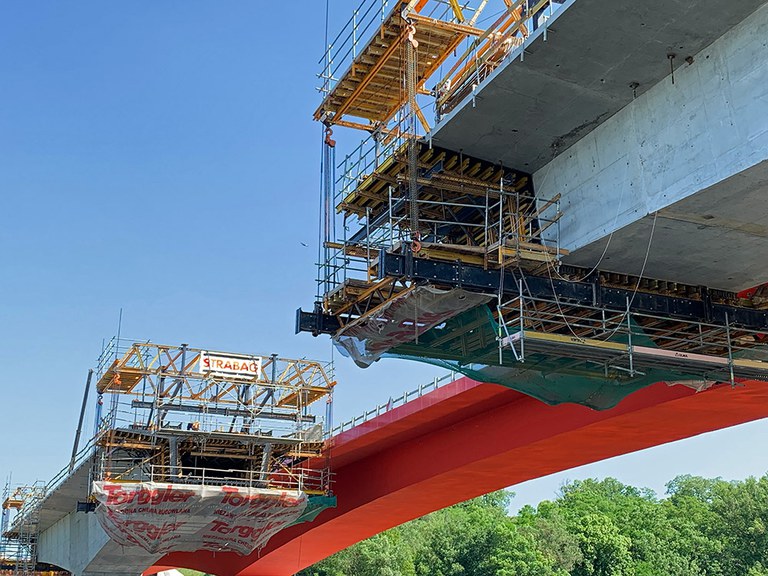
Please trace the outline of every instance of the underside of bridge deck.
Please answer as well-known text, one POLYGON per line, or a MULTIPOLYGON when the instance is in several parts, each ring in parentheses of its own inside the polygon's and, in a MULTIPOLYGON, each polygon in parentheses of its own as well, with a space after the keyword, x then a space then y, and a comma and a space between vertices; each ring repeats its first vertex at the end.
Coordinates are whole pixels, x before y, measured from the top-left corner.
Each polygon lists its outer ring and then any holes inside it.
POLYGON ((325 512, 312 524, 293 527, 277 535, 261 552, 244 557, 223 553, 177 553, 166 556, 157 565, 190 567, 224 576, 288 576, 356 542, 391 527, 452 504, 517 483, 581 465, 768 416, 768 385, 750 381, 734 388, 722 385, 698 394, 686 387, 659 383, 634 394, 612 411, 599 412, 577 405, 548 406, 528 396, 499 387, 462 379, 334 438, 333 458, 339 507, 325 512))

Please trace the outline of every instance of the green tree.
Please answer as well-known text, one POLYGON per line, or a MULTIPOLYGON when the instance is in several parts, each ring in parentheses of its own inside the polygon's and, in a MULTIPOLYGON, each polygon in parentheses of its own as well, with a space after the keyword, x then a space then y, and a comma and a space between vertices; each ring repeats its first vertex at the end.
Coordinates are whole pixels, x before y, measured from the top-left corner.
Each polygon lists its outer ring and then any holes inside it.
POLYGON ((578 537, 582 558, 576 565, 572 572, 573 576, 627 576, 633 574, 632 558, 630 552, 631 540, 627 537, 622 535, 608 516, 597 514, 587 514, 578 522, 578 537))
POLYGON ((417 576, 439 576, 478 575, 482 574, 483 564, 501 544, 504 535, 503 526, 511 520, 506 515, 511 496, 505 492, 496 492, 491 494, 439 511, 424 518, 421 524, 417 521, 411 525, 419 528, 420 538, 412 537, 412 541, 417 543, 414 562, 417 576))
POLYGON ((768 491, 768 475, 759 479, 749 478, 742 482, 719 483, 712 498, 711 509, 717 521, 711 526, 709 533, 711 538, 716 538, 722 544, 721 561, 723 572, 726 576, 744 575, 753 569, 759 571, 768 564, 768 491))
POLYGON ((669 523, 675 530, 677 537, 670 541, 670 545, 674 546, 676 554, 687 563, 687 574, 696 575, 719 576, 723 574, 721 564, 722 542, 713 535, 720 520, 711 507, 715 495, 724 483, 719 479, 712 480, 688 475, 675 477, 667 486, 668 498, 661 503, 661 508, 669 523))
POLYGON ((554 559, 543 552, 536 540, 533 532, 521 530, 511 522, 506 522, 497 526, 495 546, 491 548, 489 556, 479 563, 477 572, 471 572, 479 576, 567 576, 568 572, 558 568, 554 559))

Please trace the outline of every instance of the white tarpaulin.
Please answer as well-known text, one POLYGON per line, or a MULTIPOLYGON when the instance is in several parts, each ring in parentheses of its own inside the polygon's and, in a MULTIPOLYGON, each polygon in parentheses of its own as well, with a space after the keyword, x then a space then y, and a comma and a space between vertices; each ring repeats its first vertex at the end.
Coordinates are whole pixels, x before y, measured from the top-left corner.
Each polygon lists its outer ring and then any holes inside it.
POLYGON ((350 356, 361 367, 369 366, 389 350, 400 344, 413 341, 426 331, 461 313, 487 302, 492 298, 490 295, 475 293, 460 289, 443 290, 427 286, 419 286, 393 299, 378 310, 375 315, 362 317, 345 326, 334 338, 337 346, 344 354, 350 356))
POLYGON ((298 519, 307 506, 307 495, 299 491, 287 491, 221 486, 204 486, 156 483, 143 483, 131 484, 108 482, 94 482, 94 496, 100 504, 95 510, 100 523, 111 539, 124 546, 139 546, 151 553, 206 550, 217 551, 233 551, 242 555, 263 547, 272 536, 298 519))

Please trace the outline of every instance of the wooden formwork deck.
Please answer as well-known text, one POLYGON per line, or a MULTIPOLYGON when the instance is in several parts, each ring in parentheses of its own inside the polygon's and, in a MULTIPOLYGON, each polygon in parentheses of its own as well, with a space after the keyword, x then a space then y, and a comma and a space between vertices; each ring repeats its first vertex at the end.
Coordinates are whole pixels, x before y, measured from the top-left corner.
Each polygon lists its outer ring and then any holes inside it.
MULTIPOLYGON (((521 192, 530 187, 530 175, 505 168, 497 164, 445 149, 421 141, 417 143, 419 168, 421 175, 418 182, 421 187, 420 199, 436 199, 435 189, 439 189, 446 200, 467 195, 484 198, 488 190, 498 190, 502 176, 512 177, 513 183, 512 190, 521 192)), ((382 161, 372 173, 363 175, 355 189, 349 192, 337 207, 337 211, 363 216, 367 213, 374 217, 388 209, 389 196, 388 191, 390 186, 396 186, 408 181, 407 143, 401 146, 390 156, 382 161)))
MULTIPOLYGON (((349 68, 338 81, 315 113, 316 120, 325 119, 328 114, 332 115, 332 123, 346 116, 361 118, 374 122, 386 123, 407 100, 407 95, 402 85, 406 63, 405 42, 409 42, 409 24, 402 17, 401 10, 408 2, 399 2, 349 68)), ((415 29, 413 37, 418 44, 416 60, 416 74, 419 79, 418 89, 423 90, 424 83, 467 35, 480 35, 483 31, 473 27, 434 19, 413 13, 409 18, 415 29)))

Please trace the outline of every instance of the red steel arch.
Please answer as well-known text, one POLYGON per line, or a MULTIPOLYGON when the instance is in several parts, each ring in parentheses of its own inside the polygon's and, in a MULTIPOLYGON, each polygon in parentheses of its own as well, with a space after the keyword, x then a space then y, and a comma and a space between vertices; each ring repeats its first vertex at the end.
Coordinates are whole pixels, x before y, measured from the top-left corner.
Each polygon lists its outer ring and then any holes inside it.
POLYGON ((699 394, 688 388, 658 383, 636 393, 611 410, 599 412, 577 405, 549 406, 523 394, 499 386, 477 383, 465 378, 448 385, 333 438, 332 461, 339 507, 323 512, 315 522, 295 526, 277 534, 261 552, 242 557, 231 553, 173 553, 163 558, 149 573, 168 566, 193 568, 222 576, 287 576, 376 533, 453 504, 498 489, 566 469, 758 419, 768 416, 768 384, 750 381, 736 387, 721 384, 699 394))

